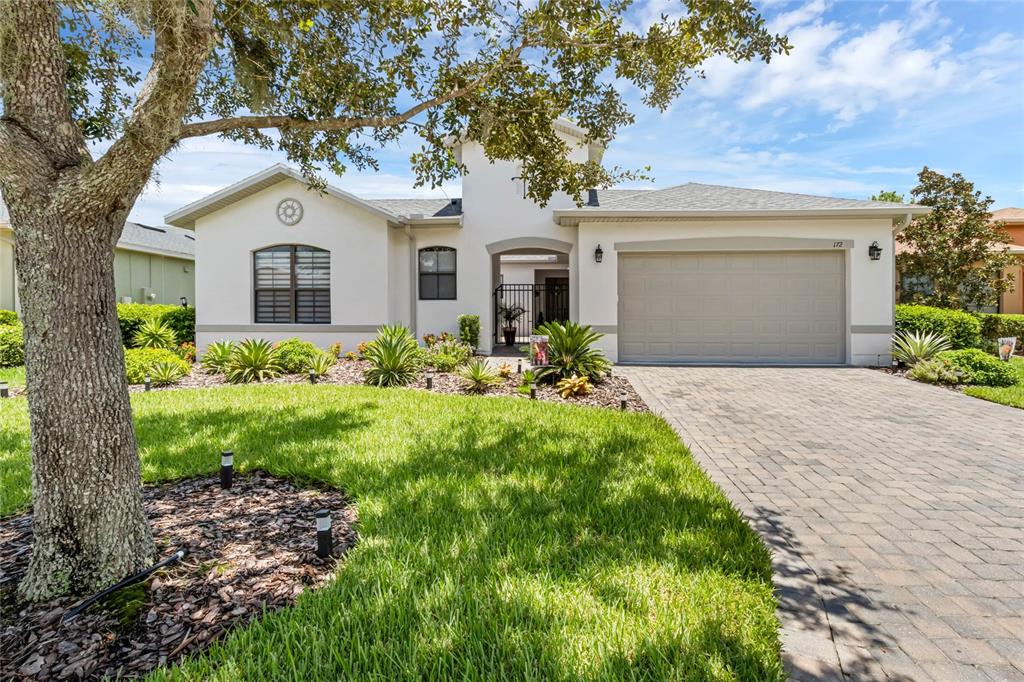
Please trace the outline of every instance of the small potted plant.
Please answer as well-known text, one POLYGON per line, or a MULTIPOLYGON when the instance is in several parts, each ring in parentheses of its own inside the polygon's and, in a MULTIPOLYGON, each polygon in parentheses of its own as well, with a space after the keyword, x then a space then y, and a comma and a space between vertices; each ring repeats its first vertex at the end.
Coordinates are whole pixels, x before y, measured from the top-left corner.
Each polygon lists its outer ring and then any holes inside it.
POLYGON ((504 322, 502 330, 506 346, 514 346, 517 332, 516 322, 526 311, 521 306, 502 303, 499 307, 499 314, 504 322))

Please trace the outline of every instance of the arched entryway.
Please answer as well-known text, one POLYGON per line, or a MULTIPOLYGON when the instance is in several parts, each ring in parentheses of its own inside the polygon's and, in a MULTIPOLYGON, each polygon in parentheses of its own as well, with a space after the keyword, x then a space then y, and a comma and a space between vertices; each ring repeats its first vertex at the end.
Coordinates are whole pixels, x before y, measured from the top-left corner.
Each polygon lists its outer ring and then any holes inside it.
POLYGON ((515 350, 520 344, 528 342, 530 335, 537 326, 547 321, 571 319, 575 303, 572 283, 575 279, 575 267, 571 257, 573 244, 546 238, 521 238, 492 243, 487 247, 492 259, 492 324, 493 352, 500 354, 503 349, 515 350))

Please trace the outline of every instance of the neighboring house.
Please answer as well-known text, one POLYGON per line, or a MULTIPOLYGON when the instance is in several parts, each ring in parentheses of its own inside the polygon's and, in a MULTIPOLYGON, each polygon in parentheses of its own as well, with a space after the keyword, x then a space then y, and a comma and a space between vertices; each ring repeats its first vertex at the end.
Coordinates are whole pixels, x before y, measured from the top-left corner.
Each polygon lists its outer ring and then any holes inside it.
MULTIPOLYGON (((998 250, 1006 250, 1017 257, 1017 262, 1003 271, 1005 276, 1014 278, 1012 288, 1001 295, 996 305, 984 308, 979 312, 1014 314, 1024 314, 1024 209, 1009 207, 993 211, 991 221, 1003 221, 1011 239, 1009 243, 994 244, 992 248, 998 250)), ((929 295, 932 291, 931 277, 915 277, 899 278, 900 282, 899 291, 904 302, 910 302, 915 291, 929 295)), ((912 252, 912 247, 905 244, 896 244, 896 254, 912 252)))
POLYGON ((1002 294, 999 305, 999 312, 1010 314, 1024 314, 1024 208, 1007 207, 996 211, 992 213, 993 220, 1003 221, 1011 239, 1007 246, 1009 251, 1018 257, 1016 265, 1006 269, 1005 273, 1014 277, 1013 289, 1002 294))
MULTIPOLYGON (((194 262, 194 235, 191 231, 173 227, 154 227, 127 221, 116 247, 114 263, 116 295, 118 302, 129 302, 178 304, 184 297, 191 306, 195 301, 194 262)), ((0 309, 19 310, 15 280, 16 276, 14 261, 15 241, 5 209, 0 201, 0 309)))
MULTIPOLYGON (((461 200, 366 200, 331 186, 322 194, 309 189, 298 172, 278 164, 165 216, 169 224, 196 231, 197 341, 200 348, 220 339, 304 337, 324 346, 339 340, 347 349, 373 337, 379 324, 402 323, 417 334, 457 331, 457 316, 468 312, 481 316, 481 351, 488 354, 502 340, 497 305, 514 300, 509 287, 526 287, 530 303, 520 339, 541 319, 570 318, 603 332, 602 348, 619 362, 829 364, 886 364, 893 324, 893 231, 900 220, 928 209, 910 205, 820 197, 689 183, 658 191, 592 191, 585 206, 577 207, 567 195, 555 195, 544 208, 525 198, 517 164, 487 159, 480 144, 465 141, 454 148, 466 169, 461 200)), ((585 142, 584 131, 569 122, 558 122, 556 131, 570 144, 573 161, 598 160, 603 148, 585 142)))

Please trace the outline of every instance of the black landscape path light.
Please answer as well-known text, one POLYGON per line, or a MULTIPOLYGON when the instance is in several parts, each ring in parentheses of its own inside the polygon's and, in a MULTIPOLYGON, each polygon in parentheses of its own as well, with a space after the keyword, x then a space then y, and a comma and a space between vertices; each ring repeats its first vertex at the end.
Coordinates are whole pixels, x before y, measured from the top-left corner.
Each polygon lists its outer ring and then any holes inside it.
POLYGON ((309 369, 308 373, 309 383, 311 384, 315 384, 316 382, 316 375, 314 370, 313 369, 309 369))
POLYGON ((620 406, 620 410, 625 411, 628 407, 628 399, 626 395, 622 395, 619 402, 620 406))
POLYGON ((519 359, 517 363, 517 374, 521 374, 522 372, 522 359, 519 359))
POLYGON ((316 522, 317 548, 316 553, 319 558, 327 558, 331 554, 333 543, 331 529, 331 519, 329 510, 322 509, 315 512, 316 522))
POLYGON ((147 392, 151 391, 152 385, 152 384, 150 376, 146 375, 144 378, 144 390, 147 392))
POLYGON ((431 370, 426 373, 426 390, 432 390, 433 388, 434 374, 431 370))
POLYGON ((233 480, 233 451, 229 450, 221 452, 220 480, 220 485, 222 489, 227 489, 231 488, 233 480))
POLYGON ((529 394, 531 400, 536 400, 537 396, 537 387, 535 382, 531 382, 529 386, 530 386, 529 394))
POLYGON ((0 398, 9 398, 9 386, 8 382, 4 381, 0 383, 0 398))

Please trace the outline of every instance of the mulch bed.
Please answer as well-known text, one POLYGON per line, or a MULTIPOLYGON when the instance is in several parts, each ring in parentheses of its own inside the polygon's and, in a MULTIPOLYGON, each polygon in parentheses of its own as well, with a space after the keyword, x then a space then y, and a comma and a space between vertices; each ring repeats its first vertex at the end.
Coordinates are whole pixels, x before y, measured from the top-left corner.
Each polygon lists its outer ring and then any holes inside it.
MULTIPOLYGON (((593 385, 591 392, 587 395, 563 399, 551 384, 539 384, 537 388, 537 400, 619 409, 621 397, 627 398, 627 409, 631 411, 648 412, 648 407, 626 378, 614 375, 610 378, 593 385)), ((328 374, 318 379, 318 383, 338 385, 364 385, 363 372, 370 364, 363 360, 349 360, 342 358, 334 365, 328 374)), ((176 384, 164 387, 152 387, 151 391, 214 387, 230 385, 222 375, 209 373, 196 363, 191 373, 176 384)), ((510 358, 508 362, 513 374, 481 395, 488 396, 510 396, 528 399, 529 395, 518 392, 522 378, 515 373, 518 366, 515 358, 510 358)), ((432 390, 438 393, 467 395, 460 377, 454 373, 435 373, 432 390)), ((308 382, 308 376, 296 374, 280 376, 262 383, 275 384, 296 384, 308 382)), ((409 387, 426 389, 426 373, 422 373, 409 387)), ((136 392, 144 390, 142 386, 132 385, 129 391, 136 392)), ((505 361, 501 358, 496 358, 491 361, 498 365, 505 361)), ((529 368, 524 362, 524 370, 529 368)))
POLYGON ((335 490, 304 489, 257 471, 253 475, 236 476, 230 491, 220 490, 218 478, 200 478, 144 488, 147 511, 162 559, 182 547, 188 552, 183 560, 155 573, 139 586, 126 587, 62 626, 61 618, 80 598, 65 597, 38 604, 18 603, 14 588, 27 568, 31 547, 31 513, 0 521, 0 611, 0 679, 49 680, 136 676, 205 648, 228 631, 273 610, 291 605, 304 590, 319 587, 331 577, 337 560, 355 541, 355 509, 345 495, 335 490), (323 508, 331 511, 335 547, 333 556, 322 560, 315 555, 315 511, 323 508), (136 597, 134 605, 126 597, 136 597))

